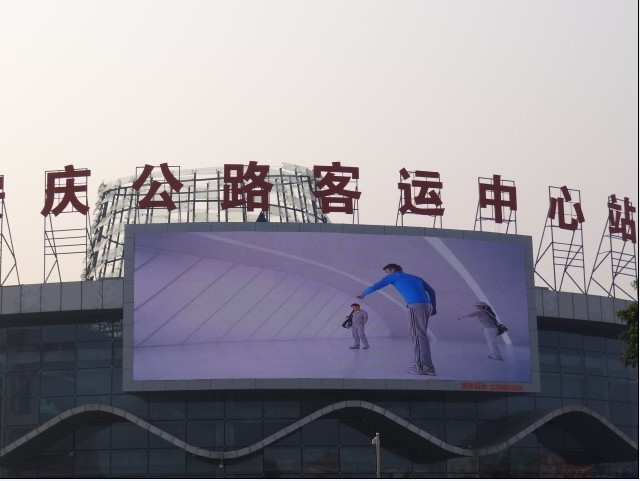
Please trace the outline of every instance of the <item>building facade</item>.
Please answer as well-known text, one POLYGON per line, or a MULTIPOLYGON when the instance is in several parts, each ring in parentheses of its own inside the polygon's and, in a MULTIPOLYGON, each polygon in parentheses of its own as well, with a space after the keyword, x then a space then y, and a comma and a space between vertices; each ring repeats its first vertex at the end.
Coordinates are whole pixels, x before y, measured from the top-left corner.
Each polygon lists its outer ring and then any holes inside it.
POLYGON ((536 290, 541 387, 540 393, 332 390, 193 390, 158 392, 123 392, 122 387, 122 320, 125 289, 123 278, 68 283, 9 286, 0 289, 0 374, 3 379, 1 473, 3 477, 357 477, 375 477, 376 459, 372 438, 380 432, 382 477, 497 477, 506 476, 543 477, 638 477, 638 369, 625 367, 618 359, 625 345, 616 338, 623 325, 614 312, 625 304, 610 298, 536 290))

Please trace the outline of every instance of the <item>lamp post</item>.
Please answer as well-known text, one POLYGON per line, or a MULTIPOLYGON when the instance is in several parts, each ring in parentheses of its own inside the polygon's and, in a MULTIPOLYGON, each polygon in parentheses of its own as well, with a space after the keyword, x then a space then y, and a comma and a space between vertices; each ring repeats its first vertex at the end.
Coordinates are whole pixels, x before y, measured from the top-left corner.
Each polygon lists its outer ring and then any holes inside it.
POLYGON ((380 434, 376 433, 375 437, 372 439, 371 443, 375 446, 376 456, 376 478, 380 478, 381 477, 380 466, 380 434))

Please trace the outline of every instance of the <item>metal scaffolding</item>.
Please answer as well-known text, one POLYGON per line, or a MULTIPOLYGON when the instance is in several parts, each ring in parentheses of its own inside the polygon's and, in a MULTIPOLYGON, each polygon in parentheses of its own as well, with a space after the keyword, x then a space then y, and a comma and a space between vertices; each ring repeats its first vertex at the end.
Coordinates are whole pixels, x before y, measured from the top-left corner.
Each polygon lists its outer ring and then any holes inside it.
POLYGON ((580 201, 580 191, 567 189, 566 186, 561 187, 553 187, 549 186, 550 207, 542 234, 537 256, 534 265, 535 275, 551 289, 557 291, 562 290, 564 284, 569 281, 582 293, 586 293, 586 287, 584 253, 582 225, 583 219, 580 201), (541 263, 550 254, 552 258, 553 276, 551 281, 547 280, 540 270, 541 263), (568 207, 565 214, 565 203, 568 207), (571 220, 567 221, 568 216, 571 220))
POLYGON ((120 277, 123 273, 124 227, 128 224, 181 223, 206 222, 264 222, 327 223, 329 219, 322 213, 318 202, 312 193, 316 182, 312 171, 304 167, 283 163, 281 168, 270 168, 265 180, 273 185, 268 198, 269 209, 264 211, 249 211, 245 206, 223 209, 221 205, 224 198, 224 174, 221 168, 184 169, 172 168, 171 173, 182 185, 179 190, 173 189, 169 183, 160 182, 175 205, 175 209, 139 207, 139 201, 147 195, 154 180, 165 180, 151 174, 145 186, 136 191, 133 177, 123 178, 100 186, 91 224, 92 239, 87 254, 87 260, 83 279, 90 280, 109 277, 120 277))
MULTIPOLYGON (((609 217, 606 221, 594 264, 590 277, 587 292, 591 288, 592 282, 599 292, 604 292, 607 296, 616 298, 623 294, 632 299, 637 300, 637 292, 632 287, 632 281, 638 278, 638 268, 636 250, 636 228, 634 216, 635 208, 627 209, 623 225, 620 225, 620 216, 616 220, 615 212, 610 211, 609 217)), ((609 199, 609 207, 616 204, 616 196, 612 195, 609 199)))

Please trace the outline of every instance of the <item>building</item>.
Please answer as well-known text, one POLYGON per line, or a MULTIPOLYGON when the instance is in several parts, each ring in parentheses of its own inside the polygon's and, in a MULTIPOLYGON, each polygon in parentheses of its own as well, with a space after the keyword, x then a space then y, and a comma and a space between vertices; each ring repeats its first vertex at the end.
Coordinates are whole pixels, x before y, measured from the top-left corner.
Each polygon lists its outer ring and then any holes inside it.
MULTIPOLYGON (((126 335, 132 300, 131 277, 120 277, 127 254, 120 227, 113 225, 94 247, 93 279, 75 282, 0 287, 0 372, 3 380, 0 467, 2 477, 373 477, 376 473, 376 453, 371 441, 378 432, 381 440, 380 467, 382 477, 638 477, 638 371, 618 361, 625 344, 617 338, 624 326, 614 313, 627 304, 623 300, 534 288, 535 310, 532 329, 537 339, 531 357, 539 362, 539 387, 528 392, 436 389, 431 390, 351 388, 358 383, 334 381, 335 388, 313 389, 286 387, 275 389, 255 381, 252 387, 212 389, 196 381, 173 381, 168 389, 123 389, 132 350, 126 335)), ((125 212, 116 208, 103 210, 93 227, 107 226, 112 212, 125 212)), ((257 223, 244 220, 242 230, 256 230, 257 223)), ((165 219, 156 230, 172 230, 165 219)), ((344 228, 333 224, 333 232, 344 228)))

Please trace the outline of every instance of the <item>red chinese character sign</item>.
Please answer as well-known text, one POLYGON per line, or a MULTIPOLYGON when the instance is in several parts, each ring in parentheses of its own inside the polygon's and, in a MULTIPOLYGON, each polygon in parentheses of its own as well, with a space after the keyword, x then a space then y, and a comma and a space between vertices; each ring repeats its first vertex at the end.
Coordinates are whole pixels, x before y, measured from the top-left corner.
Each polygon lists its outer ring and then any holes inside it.
POLYGON ((5 285, 8 279, 12 277, 20 284, 16 258, 8 218, 6 213, 4 183, 4 176, 0 174, 0 286, 5 285), (9 266, 7 270, 7 265, 9 266))
POLYGON ((479 194, 479 198, 474 231, 479 224, 479 231, 483 230, 482 222, 486 220, 492 221, 496 224, 504 224, 505 228, 503 232, 508 233, 512 222, 514 226, 517 235, 517 193, 514 181, 501 179, 501 175, 494 174, 491 178, 478 178, 479 194))
POLYGON ((613 194, 608 197, 607 205, 608 213, 593 269, 589 281, 589 288, 592 284, 597 286, 607 295, 611 297, 617 297, 622 293, 633 299, 637 299, 637 292, 632 287, 631 282, 638 278, 637 253, 636 254, 637 236, 635 216, 636 209, 628 197, 621 198, 613 194))
POLYGON ((535 264, 535 274, 550 288, 554 290, 562 290, 565 283, 570 282, 582 293, 586 293, 586 282, 582 225, 585 221, 580 199, 580 191, 563 187, 549 187, 549 204, 544 228, 535 264), (541 262, 547 256, 551 256, 553 270, 551 279, 543 274, 543 266, 541 262))
POLYGON ((355 167, 342 166, 340 162, 332 162, 331 166, 314 166, 313 172, 316 179, 321 179, 316 181, 316 189, 312 192, 320 201, 323 214, 327 214, 332 212, 349 214, 354 215, 357 211, 357 202, 361 195, 361 192, 357 191, 357 181, 359 178, 359 169, 355 167), (349 187, 355 180, 355 190, 350 190, 349 187))
POLYGON ((82 168, 76 168, 70 163, 64 169, 45 172, 45 200, 41 214, 44 218, 44 283, 48 281, 53 273, 57 274, 58 281, 62 281, 61 256, 73 254, 81 255, 86 259, 89 243, 88 188, 88 179, 91 174, 90 170, 82 168))
POLYGON ((182 188, 183 184, 179 179, 174 176, 167 163, 161 163, 160 168, 164 181, 162 182, 153 178, 152 174, 154 166, 146 164, 132 185, 133 189, 140 193, 147 180, 151 180, 144 197, 138 201, 139 207, 144 209, 153 208, 163 208, 169 211, 176 209, 176 206, 170 194, 164 190, 158 194, 158 191, 163 184, 168 184, 171 189, 175 192, 179 192, 182 188))
POLYGON ((64 171, 50 171, 46 172, 46 176, 45 205, 40 213, 45 217, 52 213, 57 216, 65 210, 70 204, 73 210, 86 215, 89 209, 86 203, 87 193, 87 179, 91 173, 89 169, 80 169, 76 170, 72 164, 64 167, 64 171), (84 204, 78 197, 79 193, 84 200, 84 204))
POLYGON ((400 191, 400 199, 396 224, 404 225, 404 215, 408 213, 433 217, 433 227, 436 227, 436 221, 439 221, 439 227, 442 227, 442 217, 445 211, 441 197, 442 184, 439 172, 417 170, 412 172, 408 171, 405 167, 400 170, 400 182, 397 184, 400 191))
POLYGON ((247 167, 241 164, 225 164, 224 169, 224 196, 220 208, 225 209, 243 207, 248 211, 253 211, 257 209, 265 212, 269 212, 269 196, 274 184, 265 181, 270 170, 268 165, 260 165, 254 161, 250 161, 247 167))
POLYGON ((623 200, 623 205, 620 204, 618 199, 615 194, 610 196, 608 204, 609 213, 608 217, 609 223, 609 233, 612 235, 617 235, 624 241, 629 241, 636 245, 636 224, 634 218, 635 209, 627 196, 623 200))

